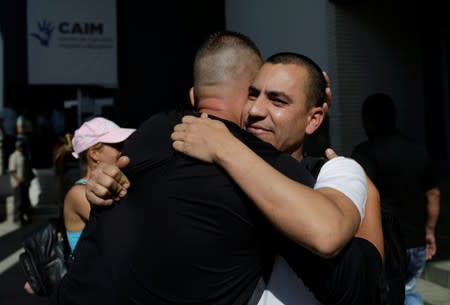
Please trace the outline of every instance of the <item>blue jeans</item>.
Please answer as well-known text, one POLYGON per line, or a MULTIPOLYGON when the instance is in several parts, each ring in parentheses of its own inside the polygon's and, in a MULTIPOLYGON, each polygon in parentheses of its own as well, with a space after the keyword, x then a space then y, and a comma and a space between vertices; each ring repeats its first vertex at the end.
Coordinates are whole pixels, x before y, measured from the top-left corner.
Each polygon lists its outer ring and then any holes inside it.
POLYGON ((423 300, 420 294, 416 288, 417 281, 420 277, 424 269, 426 261, 426 247, 419 247, 417 248, 411 248, 407 249, 407 266, 405 286, 405 305, 424 305, 423 300))

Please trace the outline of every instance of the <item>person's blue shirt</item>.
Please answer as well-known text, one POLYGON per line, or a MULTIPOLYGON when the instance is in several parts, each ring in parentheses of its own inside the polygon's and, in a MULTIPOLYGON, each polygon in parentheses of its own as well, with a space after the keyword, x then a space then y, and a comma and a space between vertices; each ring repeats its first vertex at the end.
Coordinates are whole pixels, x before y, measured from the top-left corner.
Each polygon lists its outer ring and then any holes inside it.
MULTIPOLYGON (((71 252, 73 252, 77 244, 82 232, 82 230, 78 231, 67 231, 66 233, 71 252)), ((87 184, 87 180, 84 178, 80 178, 82 179, 79 179, 73 184, 78 185, 85 185, 87 184)))

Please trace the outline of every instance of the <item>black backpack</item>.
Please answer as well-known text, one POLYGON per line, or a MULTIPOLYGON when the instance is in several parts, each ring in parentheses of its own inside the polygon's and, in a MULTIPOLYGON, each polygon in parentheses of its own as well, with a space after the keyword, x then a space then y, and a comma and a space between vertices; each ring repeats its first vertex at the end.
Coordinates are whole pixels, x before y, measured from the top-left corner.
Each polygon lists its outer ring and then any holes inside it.
POLYGON ((27 280, 35 293, 40 296, 49 296, 55 291, 61 280, 67 272, 70 259, 70 248, 67 241, 66 234, 62 217, 50 220, 40 226, 27 235, 22 242, 25 252, 21 254, 19 258, 20 264, 27 280))

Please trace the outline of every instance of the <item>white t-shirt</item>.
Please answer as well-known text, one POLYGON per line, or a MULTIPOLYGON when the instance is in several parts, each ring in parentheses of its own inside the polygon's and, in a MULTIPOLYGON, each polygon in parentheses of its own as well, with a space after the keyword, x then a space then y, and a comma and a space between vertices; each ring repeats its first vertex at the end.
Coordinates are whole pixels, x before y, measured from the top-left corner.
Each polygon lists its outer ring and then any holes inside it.
POLYGON ((339 156, 328 161, 323 165, 320 171, 315 184, 314 189, 325 187, 336 189, 351 199, 351 200, 355 205, 359 212, 362 222, 365 212, 365 205, 367 198, 367 180, 366 175, 363 169, 355 160, 339 156))
MULTIPOLYGON (((322 167, 319 173, 314 189, 325 187, 329 187, 338 190, 350 198, 357 208, 360 214, 362 222, 364 215, 365 205, 367 198, 367 182, 365 173, 361 166, 355 161, 351 159, 343 157, 336 157, 326 162, 322 167)), ((320 305, 321 303, 315 299, 312 293, 304 284, 301 278, 298 277, 283 257, 277 255, 274 264, 269 280, 258 305, 320 305)))
MULTIPOLYGON (((23 181, 25 177, 25 158, 22 152, 15 150, 9 157, 9 162, 8 171, 11 172, 15 172, 18 178, 23 181)), ((12 187, 15 188, 18 186, 16 179, 11 175, 10 179, 12 187)))

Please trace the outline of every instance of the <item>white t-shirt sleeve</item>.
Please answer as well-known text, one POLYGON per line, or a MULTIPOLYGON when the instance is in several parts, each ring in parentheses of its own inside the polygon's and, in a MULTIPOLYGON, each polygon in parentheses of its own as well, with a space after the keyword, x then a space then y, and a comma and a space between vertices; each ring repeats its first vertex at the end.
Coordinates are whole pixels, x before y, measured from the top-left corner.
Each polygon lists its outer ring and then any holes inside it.
POLYGON ((363 169, 355 160, 339 156, 328 161, 323 165, 319 173, 314 189, 325 187, 333 188, 341 192, 345 195, 350 198, 353 203, 354 203, 360 214, 362 223, 365 212, 365 206, 367 198, 367 180, 366 175, 363 169))

